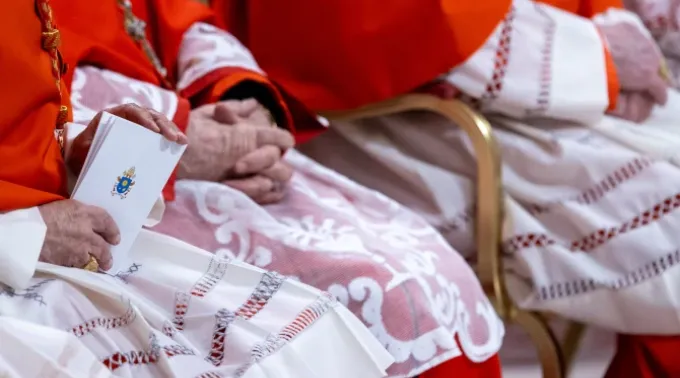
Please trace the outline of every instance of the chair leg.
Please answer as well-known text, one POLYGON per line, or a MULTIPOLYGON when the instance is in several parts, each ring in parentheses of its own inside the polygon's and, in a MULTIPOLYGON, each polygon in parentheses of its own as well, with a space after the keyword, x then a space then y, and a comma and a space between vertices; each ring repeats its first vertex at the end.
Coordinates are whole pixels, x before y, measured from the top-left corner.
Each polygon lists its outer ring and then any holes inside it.
POLYGON ((574 364, 574 361, 583 337, 585 333, 586 326, 581 323, 570 321, 564 335, 562 343, 562 349, 566 371, 567 375, 570 371, 574 364))
POLYGON ((522 327, 530 336, 537 350, 542 370, 543 378, 566 378, 566 373, 564 361, 561 351, 560 343, 546 321, 537 313, 521 310, 517 310, 513 317, 513 321, 522 327))

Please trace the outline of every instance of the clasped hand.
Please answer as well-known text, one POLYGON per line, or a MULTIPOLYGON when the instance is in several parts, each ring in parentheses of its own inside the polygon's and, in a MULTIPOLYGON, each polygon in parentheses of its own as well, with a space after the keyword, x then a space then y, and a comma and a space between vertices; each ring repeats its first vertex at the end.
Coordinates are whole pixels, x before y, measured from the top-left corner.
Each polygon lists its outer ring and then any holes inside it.
POLYGON ((294 146, 294 139, 290 133, 273 125, 266 110, 253 99, 243 101, 233 100, 203 106, 191 112, 188 131, 189 145, 179 164, 178 174, 179 178, 221 182, 243 192, 258 203, 269 203, 279 201, 284 195, 283 186, 292 176, 292 168, 282 160, 283 153, 294 146))
POLYGON ((636 25, 624 22, 600 26, 600 29, 606 37, 611 55, 615 65, 621 90, 618 99, 616 109, 610 114, 639 123, 647 119, 656 105, 664 105, 668 97, 668 89, 670 84, 661 75, 663 56, 655 41, 651 37, 644 34, 636 25))

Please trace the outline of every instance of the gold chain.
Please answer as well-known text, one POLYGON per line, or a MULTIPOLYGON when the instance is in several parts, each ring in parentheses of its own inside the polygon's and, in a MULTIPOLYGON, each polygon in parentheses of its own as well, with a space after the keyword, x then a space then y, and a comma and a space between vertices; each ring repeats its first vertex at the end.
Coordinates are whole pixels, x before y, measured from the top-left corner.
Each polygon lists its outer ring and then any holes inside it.
POLYGON ((146 35, 146 23, 134 14, 132 8, 132 4, 130 0, 118 0, 119 7, 123 10, 124 18, 124 26, 127 33, 136 43, 138 43, 153 66, 165 86, 171 89, 171 85, 167 79, 167 70, 163 65, 160 59, 154 50, 146 35))

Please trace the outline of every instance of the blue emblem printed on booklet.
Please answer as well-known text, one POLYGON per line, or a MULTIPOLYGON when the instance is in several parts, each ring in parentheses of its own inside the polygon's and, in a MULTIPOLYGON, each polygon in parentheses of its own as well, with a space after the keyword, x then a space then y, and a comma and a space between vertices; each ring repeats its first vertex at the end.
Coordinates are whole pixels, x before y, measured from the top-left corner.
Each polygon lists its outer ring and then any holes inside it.
POLYGON ((135 167, 131 167, 131 168, 125 171, 122 176, 117 177, 117 181, 114 185, 111 194, 112 196, 116 195, 120 196, 121 199, 125 199, 132 189, 135 184, 134 180, 136 177, 135 171, 135 167))

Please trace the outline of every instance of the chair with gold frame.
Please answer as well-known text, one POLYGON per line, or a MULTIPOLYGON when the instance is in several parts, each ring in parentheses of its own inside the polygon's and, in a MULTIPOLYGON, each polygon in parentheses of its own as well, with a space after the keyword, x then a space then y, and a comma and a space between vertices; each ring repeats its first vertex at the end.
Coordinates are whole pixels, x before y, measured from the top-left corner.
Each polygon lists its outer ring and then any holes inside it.
POLYGON ((523 310, 517 307, 509 296, 507 290, 501 254, 501 231, 503 223, 503 193, 501 177, 501 156, 491 125, 483 116, 458 99, 444 99, 428 94, 408 94, 396 98, 348 111, 323 113, 328 119, 349 121, 410 111, 430 111, 441 115, 450 120, 465 131, 473 144, 478 164, 477 168, 475 237, 477 249, 477 264, 474 268, 484 290, 501 318, 507 323, 515 323, 521 326, 530 336, 538 352, 544 378, 565 378, 577 350, 584 328, 582 324, 572 322, 568 326, 562 342, 558 340, 548 323, 551 318, 550 314, 523 310))

